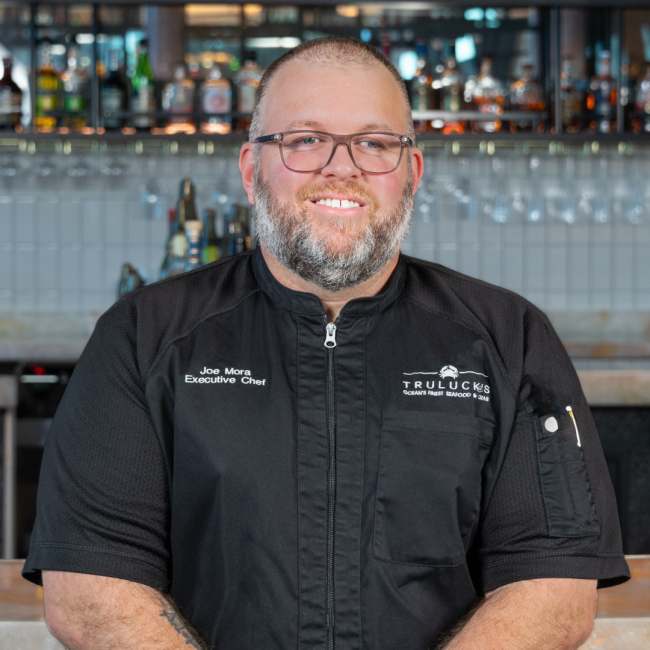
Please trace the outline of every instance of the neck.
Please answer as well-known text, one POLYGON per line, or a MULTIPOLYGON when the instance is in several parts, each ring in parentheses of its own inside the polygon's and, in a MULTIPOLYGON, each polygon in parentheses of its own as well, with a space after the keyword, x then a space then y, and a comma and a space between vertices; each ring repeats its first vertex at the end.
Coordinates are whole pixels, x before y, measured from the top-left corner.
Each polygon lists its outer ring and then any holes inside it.
POLYGON ((398 252, 385 267, 375 275, 360 284, 335 292, 328 291, 317 285, 304 279, 286 267, 262 245, 261 250, 266 263, 271 273, 278 282, 290 289, 301 292, 311 293, 317 296, 322 302, 329 323, 335 321, 346 303, 354 299, 379 295, 383 291, 391 277, 399 258, 398 252))

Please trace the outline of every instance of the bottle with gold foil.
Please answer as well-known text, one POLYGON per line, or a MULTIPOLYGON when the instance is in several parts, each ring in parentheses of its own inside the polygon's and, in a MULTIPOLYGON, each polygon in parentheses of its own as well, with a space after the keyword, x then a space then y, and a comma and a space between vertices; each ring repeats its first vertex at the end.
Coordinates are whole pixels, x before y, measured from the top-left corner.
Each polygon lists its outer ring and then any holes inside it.
POLYGON ((59 121, 56 113, 62 109, 62 88, 61 79, 54 69, 52 59, 51 44, 45 41, 41 46, 41 64, 36 73, 36 83, 34 127, 38 130, 48 131, 55 129, 59 121))

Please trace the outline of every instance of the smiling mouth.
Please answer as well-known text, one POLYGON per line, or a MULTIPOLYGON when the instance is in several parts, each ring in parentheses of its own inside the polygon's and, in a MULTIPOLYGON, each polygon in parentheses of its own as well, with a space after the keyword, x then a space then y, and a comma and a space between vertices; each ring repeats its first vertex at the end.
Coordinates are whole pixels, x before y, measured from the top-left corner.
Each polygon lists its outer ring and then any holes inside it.
POLYGON ((364 204, 358 202, 354 200, 348 199, 324 198, 316 200, 312 200, 312 204, 319 205, 340 209, 347 209, 364 207, 364 204))

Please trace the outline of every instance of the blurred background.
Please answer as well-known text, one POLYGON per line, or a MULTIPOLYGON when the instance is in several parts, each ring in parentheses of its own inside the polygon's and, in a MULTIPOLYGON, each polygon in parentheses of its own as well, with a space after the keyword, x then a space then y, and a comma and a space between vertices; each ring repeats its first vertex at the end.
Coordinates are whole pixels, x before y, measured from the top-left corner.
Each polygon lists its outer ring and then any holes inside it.
MULTIPOLYGON (((596 418, 618 500, 626 554, 650 555, 650 277, 650 1, 529 3, 509 0, 495 7, 469 2, 373 2, 348 4, 305 2, 296 4, 0 2, 0 322, 0 408, 2 419, 2 556, 24 559, 29 547, 41 458, 50 423, 77 360, 99 316, 125 292, 255 246, 255 226, 238 171, 238 151, 247 136, 255 94, 264 70, 287 50, 307 40, 335 34, 359 39, 384 52, 401 72, 410 94, 418 137, 426 165, 403 253, 435 262, 520 293, 548 313, 575 365, 596 418)), ((650 584, 647 593, 630 599, 632 611, 650 616, 650 584)))

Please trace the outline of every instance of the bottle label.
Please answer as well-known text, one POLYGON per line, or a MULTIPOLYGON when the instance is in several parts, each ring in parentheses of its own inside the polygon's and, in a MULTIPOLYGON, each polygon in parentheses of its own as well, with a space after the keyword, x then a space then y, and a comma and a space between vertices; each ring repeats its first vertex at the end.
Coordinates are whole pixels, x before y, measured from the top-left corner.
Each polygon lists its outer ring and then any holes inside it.
POLYGON ((243 85, 239 87, 239 112, 252 114, 253 112, 257 90, 257 86, 247 85, 243 85))
POLYGON ((56 110, 58 102, 57 100, 58 98, 56 93, 38 93, 36 96, 36 111, 37 115, 43 115, 44 112, 56 110))
MULTIPOLYGON (((143 85, 140 89, 134 90, 132 107, 134 112, 155 112, 156 108, 154 89, 147 85, 143 85)), ((155 119, 148 117, 142 117, 134 119, 135 127, 150 127, 155 125, 155 119)))
POLYGON ((122 110, 124 102, 124 90, 114 87, 107 87, 102 89, 101 98, 104 126, 110 128, 120 128, 122 119, 114 115, 115 112, 122 110))
POLYGON ((232 104, 232 93, 230 88, 205 88, 203 95, 203 111, 207 113, 230 113, 232 104))
POLYGON ((82 95, 78 95, 66 94, 64 97, 64 110, 72 112, 83 111, 85 107, 85 100, 82 95))
POLYGON ((21 112, 21 106, 22 100, 21 96, 7 88, 0 90, 0 114, 4 115, 21 112))

